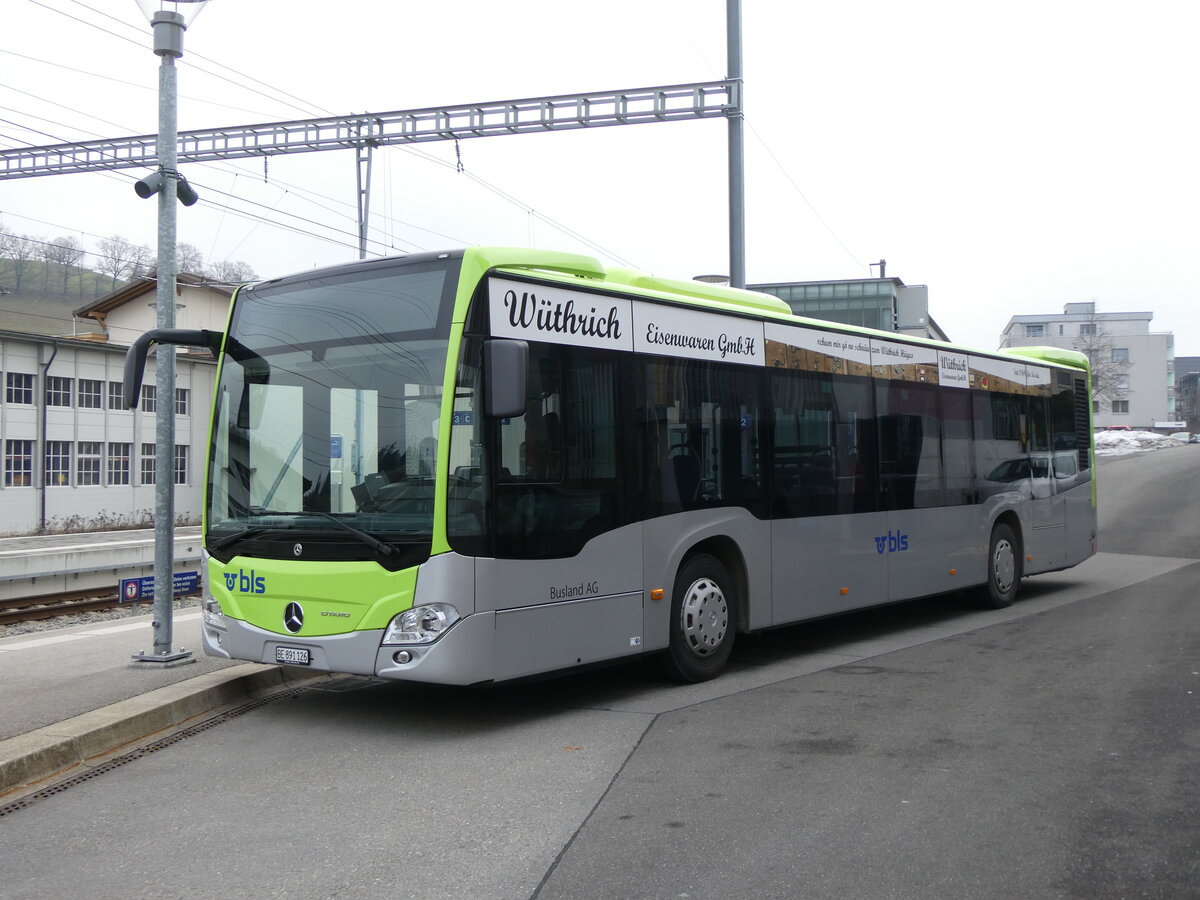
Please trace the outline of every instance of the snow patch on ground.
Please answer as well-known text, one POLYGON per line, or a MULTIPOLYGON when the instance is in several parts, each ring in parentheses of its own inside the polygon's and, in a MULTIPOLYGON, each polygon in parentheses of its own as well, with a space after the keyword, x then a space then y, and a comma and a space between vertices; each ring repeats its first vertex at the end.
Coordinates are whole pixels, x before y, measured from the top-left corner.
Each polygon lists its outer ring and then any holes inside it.
POLYGON ((1130 430, 1132 431, 1103 431, 1095 434, 1095 451, 1097 456, 1108 456, 1150 451, 1181 446, 1181 441, 1166 435, 1151 432, 1130 430))

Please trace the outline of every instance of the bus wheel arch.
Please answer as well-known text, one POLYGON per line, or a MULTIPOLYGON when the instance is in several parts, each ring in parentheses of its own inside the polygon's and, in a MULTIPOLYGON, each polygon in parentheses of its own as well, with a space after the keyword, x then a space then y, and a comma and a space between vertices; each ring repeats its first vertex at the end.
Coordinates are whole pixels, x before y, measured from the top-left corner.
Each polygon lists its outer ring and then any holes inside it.
POLYGON ((1009 606, 1017 596, 1023 574, 1023 561, 1024 553, 1019 518, 1011 511, 999 516, 992 526, 987 549, 987 581, 980 593, 984 605, 990 608, 1003 608, 1009 606))
POLYGON ((743 627, 746 575, 740 554, 730 542, 720 539, 711 539, 691 548, 681 562, 673 583, 671 599, 668 649, 663 656, 664 670, 673 679, 692 683, 712 679, 723 670, 729 658, 737 631, 743 627))

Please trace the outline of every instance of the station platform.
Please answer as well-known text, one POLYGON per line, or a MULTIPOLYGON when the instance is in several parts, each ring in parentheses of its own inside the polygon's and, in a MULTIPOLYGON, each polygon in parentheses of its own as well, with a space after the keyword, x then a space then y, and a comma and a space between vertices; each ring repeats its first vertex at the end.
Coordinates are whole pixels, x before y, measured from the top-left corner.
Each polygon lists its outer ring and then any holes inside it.
MULTIPOLYGON (((154 529, 128 530, 0 538, 0 599, 31 597, 81 590, 116 590, 120 579, 140 577, 154 574, 154 529)), ((197 526, 178 526, 174 529, 173 556, 176 572, 196 570, 200 561, 201 529, 197 526)))
POLYGON ((326 676, 304 670, 210 658, 200 648, 200 611, 195 605, 174 609, 172 648, 192 650, 192 657, 174 664, 136 662, 133 655, 153 651, 152 614, 129 616, 110 623, 73 626, 0 639, 0 777, 0 806, 113 754, 126 751, 175 728, 252 697, 264 695, 296 681, 326 676))

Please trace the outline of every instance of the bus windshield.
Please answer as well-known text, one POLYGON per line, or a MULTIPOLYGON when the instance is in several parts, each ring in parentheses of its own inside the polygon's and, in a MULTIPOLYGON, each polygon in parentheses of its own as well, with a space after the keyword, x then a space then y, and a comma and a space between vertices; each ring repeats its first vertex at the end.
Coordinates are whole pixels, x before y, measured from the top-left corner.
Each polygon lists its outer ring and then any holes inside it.
POLYGON ((431 541, 437 433, 458 258, 424 256, 367 265, 348 273, 294 278, 242 290, 233 311, 215 407, 207 515, 210 546, 221 547, 274 530, 321 532, 321 541, 371 544, 372 537, 398 543, 431 541))

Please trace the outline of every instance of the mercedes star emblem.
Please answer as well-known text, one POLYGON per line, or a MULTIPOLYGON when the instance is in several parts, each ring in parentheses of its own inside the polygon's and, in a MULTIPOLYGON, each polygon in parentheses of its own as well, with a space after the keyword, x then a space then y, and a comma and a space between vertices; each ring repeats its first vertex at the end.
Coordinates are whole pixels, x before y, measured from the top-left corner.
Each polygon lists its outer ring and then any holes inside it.
POLYGON ((300 557, 303 552, 303 547, 301 543, 296 543, 293 548, 293 552, 296 557, 300 557))
POLYGON ((303 625, 303 621, 304 615, 303 610, 299 603, 295 602, 289 602, 285 608, 283 618, 283 623, 287 631, 294 634, 300 631, 303 625))

